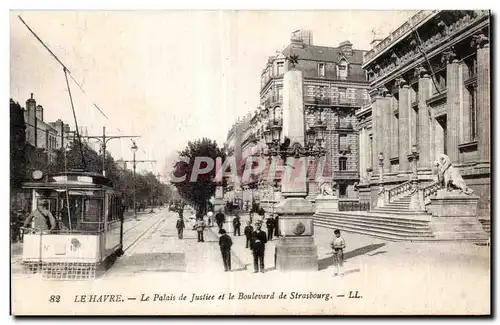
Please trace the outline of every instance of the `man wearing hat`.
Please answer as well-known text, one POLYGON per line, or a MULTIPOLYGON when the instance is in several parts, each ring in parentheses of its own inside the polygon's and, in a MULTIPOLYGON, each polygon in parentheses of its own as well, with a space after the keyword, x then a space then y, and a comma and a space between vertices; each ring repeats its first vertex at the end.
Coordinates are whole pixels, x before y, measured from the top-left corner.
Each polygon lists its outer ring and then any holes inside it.
POLYGON ((265 232, 261 230, 262 225, 262 221, 257 220, 255 224, 256 226, 256 230, 252 232, 251 243, 251 248, 253 252, 254 266, 254 273, 257 273, 259 270, 260 265, 260 272, 264 273, 264 263, 265 245, 267 242, 267 237, 265 232))
POLYGON ((33 222, 33 228, 36 230, 40 230, 44 232, 49 231, 53 231, 56 227, 56 221, 55 219, 49 210, 49 206, 48 202, 43 202, 25 219, 24 227, 28 228, 33 222))

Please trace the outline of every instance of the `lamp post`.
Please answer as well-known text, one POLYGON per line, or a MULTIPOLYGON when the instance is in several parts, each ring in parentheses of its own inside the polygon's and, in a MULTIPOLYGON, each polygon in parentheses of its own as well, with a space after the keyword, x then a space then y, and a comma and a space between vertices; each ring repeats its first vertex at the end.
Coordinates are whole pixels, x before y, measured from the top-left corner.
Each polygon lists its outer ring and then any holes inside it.
POLYGON ((412 177, 411 175, 412 193, 409 209, 413 211, 422 211, 424 208, 423 196, 423 192, 419 185, 417 170, 417 161, 419 157, 418 147, 414 144, 411 148, 411 152, 408 156, 408 158, 411 162, 412 166, 412 177))
POLYGON ((314 209, 312 203, 306 199, 308 194, 307 183, 307 167, 304 161, 298 160, 307 157, 319 157, 327 153, 323 147, 326 125, 321 118, 321 111, 313 126, 306 125, 305 120, 303 94, 302 95, 303 83, 302 72, 293 69, 298 60, 297 56, 291 56, 289 60, 291 69, 285 73, 283 81, 283 117, 280 122, 274 114, 269 114, 268 126, 264 132, 265 141, 268 148, 267 156, 280 156, 285 162, 285 176, 281 182, 281 190, 283 198, 273 209, 279 217, 279 228, 282 234, 276 246, 276 269, 280 271, 307 270, 318 270, 317 249, 315 245, 313 236, 314 232, 313 219, 314 209), (294 179, 290 179, 294 171, 298 171, 297 159, 304 168, 294 175, 294 179), (292 166, 289 162, 293 162, 292 166))
POLYGON ((134 140, 132 145, 131 148, 133 155, 133 201, 134 217, 137 221, 138 220, 136 210, 136 153, 138 149, 138 148, 136 144, 134 140))
POLYGON ((384 155, 381 151, 378 156, 379 164, 379 182, 378 199, 377 206, 380 207, 386 206, 384 205, 388 202, 386 202, 386 193, 384 185, 384 155))

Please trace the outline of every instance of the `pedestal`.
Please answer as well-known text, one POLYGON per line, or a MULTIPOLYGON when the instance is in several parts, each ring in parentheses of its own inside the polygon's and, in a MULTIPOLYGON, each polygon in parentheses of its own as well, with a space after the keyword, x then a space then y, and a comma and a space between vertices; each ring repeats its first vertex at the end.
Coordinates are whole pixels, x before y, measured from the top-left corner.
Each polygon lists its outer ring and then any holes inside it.
POLYGON ((314 243, 314 233, 313 216, 314 212, 312 204, 307 200, 303 198, 286 198, 278 203, 275 208, 275 212, 279 215, 279 225, 281 233, 283 237, 279 238, 276 248, 276 269, 279 271, 318 271, 318 264, 317 249, 314 243))
POLYGON ((315 204, 315 209, 316 213, 338 212, 338 197, 329 195, 325 196, 320 196, 316 197, 315 204))
POLYGON ((444 190, 439 190, 435 198, 431 198, 431 203, 428 208, 432 215, 430 226, 437 240, 471 241, 484 242, 488 241, 488 235, 484 230, 477 217, 477 213, 479 197, 477 196, 466 195, 457 191, 448 192, 444 190))

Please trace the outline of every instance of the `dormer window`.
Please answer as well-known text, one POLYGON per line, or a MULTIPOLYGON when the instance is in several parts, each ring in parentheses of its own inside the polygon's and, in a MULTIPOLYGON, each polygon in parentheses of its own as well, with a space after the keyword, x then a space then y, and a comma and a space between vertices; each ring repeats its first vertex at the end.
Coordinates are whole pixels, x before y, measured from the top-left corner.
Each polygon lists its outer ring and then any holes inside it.
POLYGON ((284 72, 284 63, 283 61, 279 61, 278 63, 277 61, 277 76, 281 76, 284 72))
POLYGON ((325 77, 326 67, 325 63, 319 63, 318 66, 318 77, 325 77))
POLYGON ((342 80, 348 79, 347 78, 348 74, 348 62, 344 59, 342 59, 337 66, 338 78, 342 80))

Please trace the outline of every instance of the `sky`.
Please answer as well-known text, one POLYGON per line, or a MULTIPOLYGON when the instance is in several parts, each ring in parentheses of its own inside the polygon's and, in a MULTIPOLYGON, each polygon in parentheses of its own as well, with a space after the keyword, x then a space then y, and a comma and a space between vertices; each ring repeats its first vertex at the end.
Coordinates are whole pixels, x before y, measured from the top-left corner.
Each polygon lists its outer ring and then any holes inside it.
MULTIPOLYGON (((62 68, 33 36, 16 16, 20 15, 67 67, 73 76, 83 87, 85 94, 70 80, 78 124, 87 127, 89 135, 101 135, 104 125, 109 135, 139 135, 137 159, 157 160, 155 164, 144 163, 137 168, 167 175, 177 150, 182 149, 188 141, 203 137, 214 139, 222 145, 231 126, 237 118, 256 108, 259 104, 260 76, 268 57, 287 46, 292 31, 301 28, 312 30, 314 45, 335 46, 348 39, 356 49, 369 50, 374 29, 378 35, 385 36, 406 21, 416 11, 161 11, 10 11, 10 97, 24 106, 32 92, 37 103, 44 107, 44 120, 48 122, 61 119, 74 129, 74 122, 64 75, 62 68), (97 104, 110 119, 104 118, 92 104, 97 104)), ((108 149, 115 158, 132 159, 130 139, 115 139, 108 142, 108 149)))

